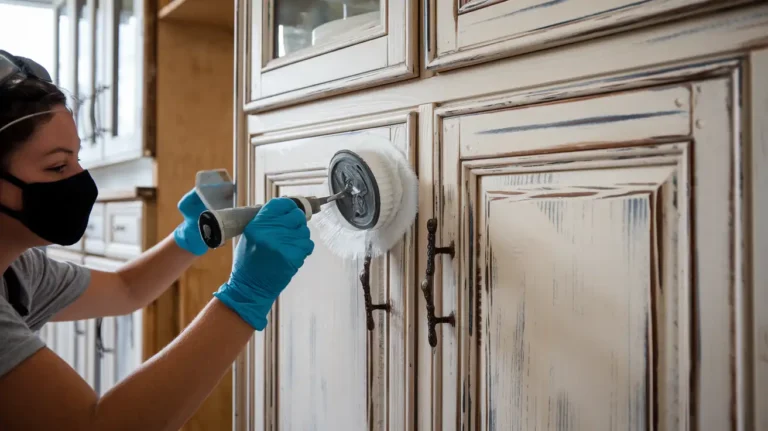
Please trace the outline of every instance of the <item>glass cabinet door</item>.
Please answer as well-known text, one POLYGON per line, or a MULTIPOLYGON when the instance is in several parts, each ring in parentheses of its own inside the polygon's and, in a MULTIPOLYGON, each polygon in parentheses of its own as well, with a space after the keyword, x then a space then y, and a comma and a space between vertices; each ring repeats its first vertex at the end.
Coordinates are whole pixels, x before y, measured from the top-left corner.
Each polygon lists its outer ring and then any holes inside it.
POLYGON ((286 105, 411 77, 418 73, 416 63, 418 30, 417 21, 418 3, 413 0, 251 0, 248 4, 247 42, 250 46, 249 83, 246 109, 252 112, 286 105))
POLYGON ((672 15, 681 14, 694 8, 726 6, 734 1, 694 0, 643 1, 629 0, 574 1, 513 0, 460 0, 456 1, 426 0, 426 46, 427 68, 433 70, 442 70, 470 65, 568 43, 577 38, 582 39, 619 31, 630 23, 643 25, 643 20, 649 24, 662 15, 672 15))
POLYGON ((99 0, 76 0, 76 57, 76 86, 75 117, 81 142, 80 161, 85 164, 97 162, 102 158, 102 143, 97 138, 97 118, 94 75, 95 71, 95 48, 96 34, 95 11, 99 0))
POLYGON ((75 100, 73 93, 75 86, 73 79, 75 72, 73 58, 75 39, 72 29, 74 20, 74 6, 72 2, 68 1, 62 1, 54 5, 54 10, 55 42, 54 47, 55 51, 54 78, 56 85, 60 87, 68 97, 68 106, 72 107, 75 100))
POLYGON ((101 0, 106 2, 101 18, 104 22, 105 32, 103 39, 104 51, 99 63, 103 72, 101 79, 103 92, 100 94, 101 110, 104 116, 103 133, 105 158, 110 161, 142 156, 142 140, 140 116, 140 104, 142 92, 142 33, 141 21, 142 0, 101 0))

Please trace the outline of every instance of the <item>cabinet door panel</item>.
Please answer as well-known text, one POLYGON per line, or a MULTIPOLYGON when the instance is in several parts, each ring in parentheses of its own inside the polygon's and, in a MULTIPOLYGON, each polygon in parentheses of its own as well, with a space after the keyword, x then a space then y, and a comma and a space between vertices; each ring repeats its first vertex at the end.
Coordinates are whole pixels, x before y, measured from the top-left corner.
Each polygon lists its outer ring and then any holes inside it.
MULTIPOLYGON (((385 256, 372 260, 370 282, 373 303, 390 303, 390 312, 373 311, 374 329, 367 331, 364 298, 359 277, 364 260, 343 260, 327 249, 317 238, 316 226, 311 220, 309 224, 315 243, 315 250, 272 308, 267 329, 255 336, 252 357, 255 381, 247 382, 253 392, 251 419, 257 429, 409 429, 412 425, 412 370, 407 343, 411 340, 412 302, 409 298, 413 237, 411 231, 385 256)), ((255 147, 253 173, 255 201, 260 202, 282 195, 324 195, 327 164, 335 152, 371 135, 384 136, 411 159, 413 128, 411 119, 402 118, 402 123, 330 135, 288 139, 255 147)))
POLYGON ((438 246, 456 242, 456 258, 442 255, 435 285, 438 316, 454 312, 457 326, 440 325, 434 365, 436 372, 435 429, 569 429, 576 430, 641 429, 688 429, 704 423, 708 429, 728 429, 736 387, 734 351, 735 308, 728 299, 736 288, 730 267, 743 233, 730 221, 739 193, 731 179, 740 167, 731 156, 740 152, 739 141, 733 140, 732 81, 722 79, 493 112, 441 118, 440 164, 443 170, 436 183, 440 192, 438 246))
POLYGON ((97 21, 96 22, 98 0, 77 0, 77 98, 76 119, 79 134, 81 141, 81 150, 78 156, 83 164, 95 163, 101 160, 103 156, 103 142, 98 137, 98 114, 95 83, 97 49, 100 38, 96 37, 97 21))
POLYGON ((621 31, 629 26, 648 25, 657 20, 688 13, 697 8, 719 8, 734 2, 710 0, 648 0, 644 1, 622 0, 559 1, 537 0, 512 1, 508 0, 462 0, 458 2, 448 2, 433 0, 431 9, 434 13, 436 25, 434 51, 428 69, 442 69, 472 64, 558 45, 604 33, 621 31))
POLYGON ((102 18, 107 30, 102 38, 105 48, 99 61, 103 68, 100 114, 104 117, 101 135, 104 141, 104 156, 110 164, 123 160, 141 157, 143 153, 143 144, 141 106, 143 87, 143 18, 143 2, 134 0, 110 0, 105 2, 102 18))
POLYGON ((333 0, 274 0, 262 2, 252 0, 247 3, 247 27, 250 58, 247 75, 250 81, 246 98, 246 110, 255 111, 286 105, 411 77, 418 73, 416 63, 418 30, 416 26, 417 2, 413 0, 363 0, 348 2, 333 0))

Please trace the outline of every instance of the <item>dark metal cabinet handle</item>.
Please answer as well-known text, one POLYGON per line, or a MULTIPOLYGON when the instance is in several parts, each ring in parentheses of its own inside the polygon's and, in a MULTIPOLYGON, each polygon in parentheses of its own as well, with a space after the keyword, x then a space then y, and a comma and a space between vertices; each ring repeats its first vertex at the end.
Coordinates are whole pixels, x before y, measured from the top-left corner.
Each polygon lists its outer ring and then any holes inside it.
POLYGON ((372 304, 372 300, 370 290, 370 270, 371 258, 370 254, 367 254, 364 261, 364 265, 359 277, 364 293, 367 327, 368 331, 372 331, 375 327, 374 321, 372 315, 373 310, 384 310, 389 312, 390 308, 389 303, 379 304, 372 304))
POLYGON ((433 296, 434 282, 434 260, 436 254, 448 254, 453 258, 455 253, 453 240, 448 247, 435 247, 435 235, 437 228, 437 220, 433 218, 427 222, 428 235, 426 276, 421 286, 426 302, 428 329, 428 339, 430 346, 434 348, 437 344, 436 325, 446 323, 455 326, 455 317, 452 311, 448 316, 438 317, 435 316, 435 309, 433 296))
POLYGON ((103 357, 105 353, 112 353, 114 349, 106 349, 104 346, 102 336, 102 318, 97 318, 96 323, 96 351, 99 358, 103 357))

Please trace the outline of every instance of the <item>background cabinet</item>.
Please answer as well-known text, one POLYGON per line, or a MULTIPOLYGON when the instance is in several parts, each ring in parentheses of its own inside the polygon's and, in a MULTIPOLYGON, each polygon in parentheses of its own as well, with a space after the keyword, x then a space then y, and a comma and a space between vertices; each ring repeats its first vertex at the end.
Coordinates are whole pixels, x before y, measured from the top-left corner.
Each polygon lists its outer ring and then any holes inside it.
MULTIPOLYGON (((145 342, 150 343, 154 338, 144 336, 145 320, 153 327, 155 303, 146 310, 138 310, 126 316, 114 316, 70 322, 49 322, 40 330, 40 336, 50 348, 69 363, 98 393, 103 394, 138 367, 143 361, 149 349, 144 347, 145 342)), ((102 193, 91 214, 86 232, 78 248, 70 247, 50 246, 46 248, 47 255, 54 259, 71 262, 102 271, 115 271, 126 262, 138 256, 154 243, 155 229, 144 225, 154 226, 155 214, 154 190, 138 188, 132 196, 102 193)))
POLYGON ((152 141, 145 136, 143 109, 144 86, 147 79, 145 74, 143 1, 127 0, 59 0, 56 4, 57 17, 56 26, 56 66, 55 77, 58 83, 70 96, 69 104, 73 109, 82 143, 81 162, 85 167, 93 168, 153 155, 152 141))

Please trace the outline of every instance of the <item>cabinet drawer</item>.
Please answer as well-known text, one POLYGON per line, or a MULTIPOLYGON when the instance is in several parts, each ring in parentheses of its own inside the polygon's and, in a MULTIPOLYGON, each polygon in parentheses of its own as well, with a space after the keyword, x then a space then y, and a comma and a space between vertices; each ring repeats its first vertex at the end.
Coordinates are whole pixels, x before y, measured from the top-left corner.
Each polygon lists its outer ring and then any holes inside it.
POLYGON ((97 254, 104 254, 105 250, 105 218, 104 203, 96 203, 93 208, 90 216, 85 235, 83 240, 84 244, 84 249, 86 253, 97 254))
POLYGON ((248 19, 248 39, 250 43, 249 85, 247 89, 247 111, 257 111, 359 89, 416 76, 418 70, 416 61, 418 32, 416 24, 418 5, 417 0, 361 1, 348 4, 331 0, 302 2, 287 0, 264 1, 248 0, 246 15, 248 19))
POLYGON ((111 202, 106 204, 106 249, 105 254, 108 256, 123 259, 129 259, 139 255, 142 249, 142 238, 143 204, 140 200, 135 202, 111 202))
POLYGON ((631 26, 648 25, 661 19, 667 19, 697 9, 723 7, 737 2, 710 0, 652 0, 648 1, 622 0, 576 1, 527 0, 520 1, 502 0, 460 0, 456 1, 426 0, 435 25, 434 44, 427 49, 429 60, 427 67, 433 70, 440 70, 473 64, 546 48, 600 35, 625 30, 631 26))

